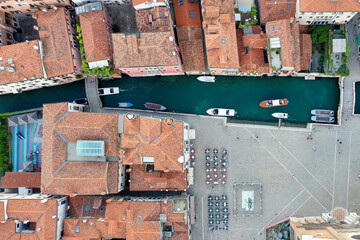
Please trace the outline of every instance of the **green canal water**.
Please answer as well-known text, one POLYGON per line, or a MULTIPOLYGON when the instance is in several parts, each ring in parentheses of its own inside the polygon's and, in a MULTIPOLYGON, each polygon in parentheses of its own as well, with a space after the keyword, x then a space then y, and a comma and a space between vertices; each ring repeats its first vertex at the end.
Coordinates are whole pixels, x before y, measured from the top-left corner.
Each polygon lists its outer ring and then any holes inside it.
POLYGON ((360 82, 355 82, 355 105, 354 109, 355 107, 354 112, 356 114, 360 114, 360 82))
POLYGON ((304 123, 311 122, 310 118, 312 109, 331 109, 336 111, 338 107, 340 91, 339 90, 338 79, 332 78, 318 78, 315 80, 304 80, 304 78, 298 78, 290 77, 286 78, 280 77, 222 77, 216 76, 216 83, 205 83, 196 80, 196 76, 179 76, 173 77, 132 78, 126 77, 116 80, 100 82, 100 87, 118 86, 121 91, 119 95, 114 95, 102 97, 102 100, 105 107, 117 107, 117 102, 130 102, 134 104, 134 108, 139 109, 144 109, 144 102, 151 102, 161 104, 167 107, 169 112, 173 112, 206 115, 206 110, 210 108, 233 108, 237 113, 233 119, 239 120, 260 121, 275 122, 278 120, 270 115, 274 112, 284 112, 289 114, 289 118, 284 121, 294 123, 304 123), (259 103, 265 99, 287 98, 290 103, 286 106, 271 108, 263 108, 259 107, 259 103))
POLYGON ((41 107, 46 103, 52 103, 61 102, 68 101, 66 102, 72 101, 77 98, 83 98, 86 96, 85 89, 85 85, 83 80, 69 84, 48 88, 44 88, 30 91, 26 91, 20 94, 9 94, 0 96, 0 113, 14 112, 24 110, 41 107))
MULTIPOLYGON (((213 107, 226 108, 234 108, 237 113, 233 120, 242 120, 276 122, 277 120, 270 115, 274 112, 285 112, 290 115, 286 122, 297 123, 305 123, 310 122, 310 110, 316 108, 337 110, 339 101, 339 88, 337 79, 331 78, 319 78, 315 80, 305 80, 301 78, 295 78, 265 77, 261 78, 245 77, 216 77, 216 83, 206 83, 197 81, 195 76, 178 76, 173 77, 132 78, 126 77, 117 80, 100 81, 100 87, 118 86, 121 91, 119 95, 106 96, 102 98, 105 107, 117 107, 117 102, 132 102, 135 109, 144 109, 144 102, 152 102, 164 105, 172 112, 206 115, 206 110, 213 107), (262 108, 258 105, 264 99, 288 98, 289 102, 288 106, 272 108, 262 108)), ((24 92, 20 94, 12 95, 12 94, 0 96, 0 113, 24 110, 41 107, 45 103, 50 103, 66 101, 72 101, 77 98, 85 98, 84 80, 60 86, 24 92)))

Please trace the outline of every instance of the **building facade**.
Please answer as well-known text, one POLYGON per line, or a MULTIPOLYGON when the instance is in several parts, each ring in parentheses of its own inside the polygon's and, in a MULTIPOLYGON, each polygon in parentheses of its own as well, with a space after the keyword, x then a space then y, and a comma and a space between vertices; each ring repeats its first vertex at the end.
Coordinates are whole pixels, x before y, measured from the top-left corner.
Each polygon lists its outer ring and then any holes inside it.
POLYGON ((9 14, 5 12, 0 9, 0 47, 5 45, 9 45, 14 43, 15 42, 13 36, 14 29, 11 27, 13 23, 13 19, 9 14))
POLYGON ((39 1, 35 0, 19 1, 11 0, 9 1, 1 1, 0 4, 0 10, 1 10, 10 14, 32 13, 38 10, 47 11, 51 8, 56 7, 67 7, 72 8, 72 5, 70 0, 43 0, 39 1))
POLYGON ((355 0, 322 0, 318 1, 312 0, 297 0, 296 5, 296 20, 302 25, 317 25, 340 24, 345 24, 349 22, 360 10, 360 5, 359 1, 355 0))

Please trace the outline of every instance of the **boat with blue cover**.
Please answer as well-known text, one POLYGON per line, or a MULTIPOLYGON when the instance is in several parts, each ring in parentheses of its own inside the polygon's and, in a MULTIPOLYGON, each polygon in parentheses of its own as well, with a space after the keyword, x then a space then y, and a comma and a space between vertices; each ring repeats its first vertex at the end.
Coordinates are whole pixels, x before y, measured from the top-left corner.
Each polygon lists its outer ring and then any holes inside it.
POLYGON ((119 102, 118 105, 118 107, 123 108, 129 108, 133 106, 133 104, 129 102, 119 102))

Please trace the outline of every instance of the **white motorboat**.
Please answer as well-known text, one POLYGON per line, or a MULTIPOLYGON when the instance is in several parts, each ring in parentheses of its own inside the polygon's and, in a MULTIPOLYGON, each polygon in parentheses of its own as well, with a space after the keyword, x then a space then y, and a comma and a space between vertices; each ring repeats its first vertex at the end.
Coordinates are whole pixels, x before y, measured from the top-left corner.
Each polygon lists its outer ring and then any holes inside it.
POLYGON ((120 90, 119 92, 119 87, 110 87, 108 88, 99 88, 98 91, 99 92, 99 96, 103 96, 110 95, 119 94, 120 90))
POLYGON ((196 78, 198 79, 197 80, 204 82, 215 82, 215 77, 213 76, 200 76, 196 78))
POLYGON ((273 117, 281 119, 287 119, 288 118, 288 114, 286 113, 284 113, 276 112, 272 114, 273 117))
POLYGON ((311 109, 311 114, 314 115, 321 115, 330 116, 334 116, 334 111, 332 110, 315 109, 314 109, 312 111, 311 109))
POLYGON ((207 114, 214 116, 234 116, 236 112, 235 111, 234 109, 230 109, 216 108, 212 108, 210 109, 206 110, 207 114))

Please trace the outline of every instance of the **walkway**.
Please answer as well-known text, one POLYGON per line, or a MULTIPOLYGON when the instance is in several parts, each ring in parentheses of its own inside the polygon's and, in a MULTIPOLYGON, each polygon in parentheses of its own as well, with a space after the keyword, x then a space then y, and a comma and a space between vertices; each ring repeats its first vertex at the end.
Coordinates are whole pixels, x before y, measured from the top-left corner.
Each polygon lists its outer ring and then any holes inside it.
POLYGON ((101 100, 98 93, 98 79, 95 77, 88 75, 87 75, 85 79, 85 84, 86 94, 90 108, 90 111, 93 112, 101 112, 102 104, 101 100))

